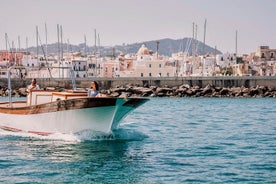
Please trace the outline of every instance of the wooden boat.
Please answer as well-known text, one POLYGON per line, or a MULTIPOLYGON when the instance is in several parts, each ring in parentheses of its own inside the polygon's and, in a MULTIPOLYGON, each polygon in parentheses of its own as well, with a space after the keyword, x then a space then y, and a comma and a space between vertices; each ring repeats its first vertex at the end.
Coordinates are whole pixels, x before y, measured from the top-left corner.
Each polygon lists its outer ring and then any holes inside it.
MULTIPOLYGON (((0 128, 5 130, 17 132, 25 132, 43 135, 47 135, 55 133, 75 133, 86 130, 98 131, 108 133, 117 128, 124 117, 130 112, 146 102, 148 98, 127 98, 95 97, 87 97, 87 93, 83 92, 77 92, 73 90, 69 91, 60 92, 53 90, 37 90, 30 92, 25 101, 12 101, 9 95, 9 102, 4 102, 0 103, 0 128)), ((9 81, 9 90, 10 88, 10 79, 9 81)))

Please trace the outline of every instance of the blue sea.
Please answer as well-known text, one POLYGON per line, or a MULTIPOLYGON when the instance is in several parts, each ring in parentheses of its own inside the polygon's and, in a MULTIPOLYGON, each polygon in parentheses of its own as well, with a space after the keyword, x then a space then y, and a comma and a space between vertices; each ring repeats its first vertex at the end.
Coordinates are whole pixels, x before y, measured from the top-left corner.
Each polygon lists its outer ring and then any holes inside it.
POLYGON ((253 184, 276 183, 276 98, 152 98, 151 100, 127 116, 118 130, 109 135, 105 135, 90 131, 82 132, 76 135, 68 135, 58 134, 51 136, 37 136, 0 131, 0 183, 89 183, 140 184, 217 183, 248 183, 253 184))

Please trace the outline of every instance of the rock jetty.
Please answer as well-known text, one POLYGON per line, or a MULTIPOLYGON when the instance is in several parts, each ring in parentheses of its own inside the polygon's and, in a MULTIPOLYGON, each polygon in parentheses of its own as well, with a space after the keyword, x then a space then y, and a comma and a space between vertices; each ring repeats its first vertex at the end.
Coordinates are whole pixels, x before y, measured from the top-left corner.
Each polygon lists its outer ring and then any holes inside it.
POLYGON ((201 88, 198 86, 189 86, 188 84, 184 84, 180 86, 171 87, 163 86, 165 87, 147 86, 142 87, 138 86, 125 86, 127 87, 120 86, 106 90, 102 90, 101 93, 109 95, 113 97, 129 97, 133 96, 152 97, 272 97, 276 98, 276 89, 269 88, 265 86, 258 86, 250 88, 242 87, 216 87, 209 84, 203 88, 201 88))
MULTIPOLYGON (((108 89, 102 89, 100 93, 113 97, 125 97, 123 98, 132 97, 138 97, 136 96, 145 97, 248 97, 246 98, 253 97, 271 97, 276 98, 276 89, 263 86, 259 86, 247 88, 242 86, 243 87, 216 87, 209 84, 202 88, 198 86, 191 86, 187 84, 182 84, 184 85, 171 87, 166 86, 162 87, 152 86, 144 86, 134 85, 118 86, 108 89)), ((27 97, 27 92, 26 88, 20 88, 12 91, 12 96, 22 97, 27 97)), ((1 87, 0 90, 0 96, 8 96, 8 89, 1 87)), ((50 87, 55 90, 62 91, 66 89, 50 87)), ((79 89, 82 90, 87 90, 85 89, 79 89)))

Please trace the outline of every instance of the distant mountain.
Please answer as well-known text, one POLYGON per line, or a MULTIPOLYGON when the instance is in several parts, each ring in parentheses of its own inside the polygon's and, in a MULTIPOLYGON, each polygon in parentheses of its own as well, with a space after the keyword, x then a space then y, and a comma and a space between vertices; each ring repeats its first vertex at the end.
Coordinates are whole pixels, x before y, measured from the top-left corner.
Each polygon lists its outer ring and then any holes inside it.
MULTIPOLYGON (((48 44, 47 48, 48 54, 57 54, 59 50, 65 54, 69 52, 81 52, 84 54, 89 54, 99 52, 103 55, 113 55, 113 51, 116 56, 121 52, 126 53, 137 53, 142 44, 145 44, 148 49, 156 53, 157 47, 157 41, 159 42, 158 46, 159 54, 162 55, 171 56, 172 53, 183 51, 189 51, 189 54, 192 55, 193 46, 192 39, 188 38, 174 40, 167 38, 165 39, 129 44, 123 45, 117 45, 113 47, 108 46, 104 46, 99 48, 91 47, 85 47, 84 43, 77 45, 71 45, 63 44, 63 49, 58 47, 58 43, 48 44)), ((214 53, 221 54, 222 52, 211 47, 205 44, 205 53, 214 53)), ((197 53, 201 56, 203 53, 203 48, 204 44, 197 40, 197 53)), ((33 54, 36 54, 38 48, 34 47, 31 47, 27 50, 33 54)), ((39 47, 39 54, 43 54, 45 51, 45 45, 39 47)))

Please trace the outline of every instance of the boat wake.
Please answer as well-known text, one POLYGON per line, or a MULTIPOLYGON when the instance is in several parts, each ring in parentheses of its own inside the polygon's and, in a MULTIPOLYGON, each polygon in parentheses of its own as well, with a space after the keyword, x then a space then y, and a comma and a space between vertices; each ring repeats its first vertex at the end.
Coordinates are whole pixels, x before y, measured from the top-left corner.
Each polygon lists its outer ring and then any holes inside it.
POLYGON ((71 143, 77 143, 87 141, 141 141, 146 138, 148 138, 148 136, 138 131, 127 129, 118 129, 110 133, 96 132, 97 131, 88 130, 82 131, 75 134, 71 134, 55 133, 47 136, 34 134, 26 132, 14 132, 2 130, 0 130, 0 137, 9 137, 9 136, 13 138, 15 137, 26 138, 42 140, 49 141, 59 141, 71 143))

